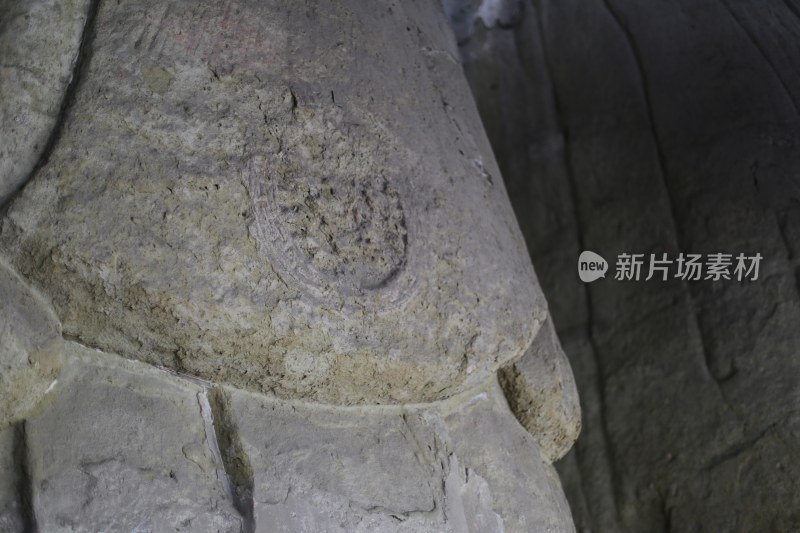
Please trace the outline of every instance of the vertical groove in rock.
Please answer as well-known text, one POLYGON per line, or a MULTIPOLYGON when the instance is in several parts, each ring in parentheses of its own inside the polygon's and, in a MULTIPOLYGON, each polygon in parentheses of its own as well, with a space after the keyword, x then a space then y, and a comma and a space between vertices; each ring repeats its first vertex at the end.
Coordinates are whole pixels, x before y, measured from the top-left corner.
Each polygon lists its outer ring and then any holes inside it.
POLYGON ((71 78, 62 98, 61 103, 55 122, 36 163, 16 190, 8 195, 0 206, 0 215, 4 215, 8 208, 24 188, 26 184, 30 182, 47 162, 62 133, 65 119, 73 101, 83 73, 91 55, 91 44, 93 36, 95 16, 99 8, 100 0, 90 0, 84 27, 72 70, 71 78))
POLYGON ((36 533, 38 530, 34 508, 33 493, 34 489, 32 483, 28 453, 26 422, 22 421, 14 426, 14 437, 13 448, 14 460, 17 467, 16 478, 22 517, 24 529, 24 533, 36 533))
POLYGON ((580 382, 586 429, 566 462, 559 465, 578 527, 604 531, 794 530, 799 522, 791 436, 796 433, 797 339, 800 239, 798 227, 796 168, 798 86, 800 4, 795 0, 754 3, 743 0, 725 0, 699 5, 688 0, 644 5, 630 0, 548 2, 532 0, 544 17, 539 29, 523 26, 516 29, 478 28, 467 46, 466 64, 504 169, 519 194, 515 204, 545 291, 567 317, 560 332, 580 382), (674 263, 678 252, 708 254, 763 254, 758 282, 669 280, 637 284, 606 280, 586 287, 569 279, 574 228, 567 233, 550 223, 552 203, 574 210, 581 244, 610 254, 667 252, 674 263), (528 80, 514 54, 524 52, 507 45, 511 33, 521 44, 528 35, 543 34, 561 125, 553 128, 550 158, 520 162, 519 150, 538 150, 544 121, 526 115, 550 89, 542 76, 528 80), (570 185, 571 198, 555 198, 544 184, 557 180, 570 185), (561 258, 554 262, 539 244, 559 240, 561 258), (548 174, 546 165, 570 165, 569 173, 548 174), (776 486, 772 499, 759 500, 763 484, 776 486), (598 452, 605 444, 613 453, 614 463, 598 452), (571 288, 581 295, 562 305, 571 288), (611 494, 618 523, 611 527, 611 494), (498 116, 512 124, 498 127, 498 116), (564 127, 563 143, 554 141, 564 127), (613 477, 598 474, 613 468, 613 477))
POLYGON ((254 474, 249 457, 243 447, 236 422, 230 412, 230 404, 229 399, 224 390, 217 385, 207 391, 213 418, 213 425, 224 469, 231 485, 231 490, 235 506, 244 519, 244 533, 252 533, 256 531, 253 494, 254 488, 254 474))
POLYGON ((673 200, 668 184, 667 163, 662 144, 656 125, 651 98, 650 83, 647 76, 639 48, 627 25, 623 23, 620 12, 612 5, 610 0, 601 0, 602 4, 621 33, 631 53, 639 80, 639 85, 645 105, 649 129, 657 156, 658 172, 669 208, 670 220, 675 237, 680 247, 680 230, 673 200))
MULTIPOLYGON (((533 6, 536 11, 536 17, 538 24, 538 34, 543 52, 545 68, 555 116, 556 128, 561 130, 563 142, 563 162, 568 180, 568 186, 573 213, 577 228, 577 237, 580 250, 587 250, 584 241, 583 230, 585 223, 579 209, 574 171, 572 167, 570 155, 570 141, 568 128, 564 123, 557 87, 552 75, 552 69, 548 47, 545 41, 545 24, 543 16, 542 0, 534 0, 533 6)), ((599 403, 599 426, 603 437, 604 447, 602 454, 605 458, 609 470, 602 474, 610 480, 609 485, 614 488, 611 495, 611 502, 613 506, 612 518, 617 524, 619 520, 617 488, 620 486, 616 477, 614 454, 608 430, 605 414, 606 405, 602 379, 602 369, 597 347, 593 336, 594 318, 591 289, 587 286, 583 285, 587 310, 586 329, 586 337, 589 343, 595 369, 594 376, 593 388, 599 403)))
POLYGON ((791 2, 791 0, 783 0, 783 2, 786 6, 793 14, 799 21, 800 19, 800 9, 791 2))
MULTIPOLYGON (((623 21, 621 12, 612 4, 612 0, 600 0, 603 6, 609 14, 623 37, 630 51, 639 81, 642 97, 644 102, 649 130, 657 156, 657 170, 663 189, 663 197, 667 203, 670 220, 671 229, 679 251, 684 252, 678 213, 676 212, 675 203, 669 184, 669 176, 667 170, 667 159, 663 149, 663 144, 659 134, 652 104, 651 85, 645 70, 641 52, 629 28, 623 21)), ((726 396, 721 384, 724 380, 713 371, 714 365, 703 331, 700 325, 695 299, 685 280, 681 281, 680 285, 682 293, 686 296, 690 310, 691 327, 696 331, 702 356, 702 361, 708 375, 717 388, 722 400, 734 416, 738 416, 726 396)))
MULTIPOLYGON (((663 143, 659 134, 652 103, 651 85, 648 79, 641 52, 631 31, 623 21, 622 14, 613 4, 613 0, 601 0, 624 36, 634 59, 641 82, 642 93, 645 102, 650 132, 656 149, 659 175, 662 180, 664 192, 663 196, 668 203, 676 242, 680 252, 692 252, 683 248, 682 229, 679 224, 680 217, 676 210, 667 167, 667 158, 664 152, 663 143)), ((731 375, 720 375, 715 369, 714 357, 708 345, 707 334, 701 325, 695 295, 686 282, 681 281, 682 292, 687 296, 690 311, 689 317, 697 334, 702 355, 702 360, 706 373, 715 386, 723 403, 740 425, 744 423, 725 392, 723 384, 731 375)), ((726 0, 720 1, 737 25, 744 33, 777 78, 788 99, 797 114, 798 108, 786 83, 771 61, 763 48, 731 8, 726 0)))
POLYGON ((756 38, 751 31, 731 7, 727 0, 720 0, 721 4, 744 34, 763 59, 780 84, 788 100, 796 114, 800 114, 800 110, 798 107, 798 103, 792 93, 786 81, 769 56, 762 45, 756 38))
POLYGON ((794 277, 795 283, 794 285, 798 298, 800 298, 800 263, 798 263, 795 251, 791 248, 787 234, 788 217, 785 213, 784 215, 776 215, 776 223, 782 243, 786 250, 788 261, 794 277))

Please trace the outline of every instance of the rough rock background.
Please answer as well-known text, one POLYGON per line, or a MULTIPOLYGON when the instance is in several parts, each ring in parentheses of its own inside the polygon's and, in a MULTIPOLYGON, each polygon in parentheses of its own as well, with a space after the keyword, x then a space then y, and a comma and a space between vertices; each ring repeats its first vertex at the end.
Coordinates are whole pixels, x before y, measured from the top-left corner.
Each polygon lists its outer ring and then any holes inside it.
POLYGON ((794 531, 800 527, 800 297, 797 290, 800 247, 800 125, 797 118, 800 99, 800 5, 793 0, 756 2, 724 1, 631 2, 627 0, 445 1, 458 37, 465 68, 581 394, 584 427, 575 448, 558 466, 579 531, 794 531), (585 248, 599 253, 612 263, 618 253, 761 253, 765 258, 756 282, 618 282, 608 279, 584 286, 576 276, 577 256, 585 248))

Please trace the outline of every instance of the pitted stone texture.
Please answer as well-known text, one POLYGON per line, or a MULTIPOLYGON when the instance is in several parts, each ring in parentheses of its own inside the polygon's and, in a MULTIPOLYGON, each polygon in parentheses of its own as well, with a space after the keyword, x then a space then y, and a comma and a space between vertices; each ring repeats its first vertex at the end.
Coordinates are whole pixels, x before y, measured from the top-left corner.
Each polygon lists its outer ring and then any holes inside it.
POLYGON ((225 389, 225 403, 239 443, 235 456, 249 457, 248 473, 251 477, 254 526, 257 532, 347 531, 484 532, 573 531, 570 514, 556 475, 541 459, 534 440, 515 420, 495 379, 484 386, 439 403, 404 407, 328 407, 284 402, 241 391, 225 389))
POLYGON ((569 362, 558 339, 551 317, 546 322, 525 355, 518 361, 500 371, 499 378, 511 408, 519 421, 531 434, 538 443, 542 457, 551 463, 563 457, 570 449, 580 433, 581 419, 579 396, 569 362))
POLYGON ((239 532, 243 524, 224 488, 224 477, 215 458, 201 413, 199 398, 204 392, 203 388, 144 365, 67 343, 68 364, 53 393, 56 397, 48 409, 26 422, 28 457, 36 523, 41 531, 54 532, 135 531, 167 532, 182 531, 239 532))
POLYGON ((66 333, 86 344, 245 389, 338 404, 418 402, 444 398, 477 385, 506 362, 524 353, 546 315, 546 307, 456 55, 456 47, 439 5, 426 1, 383 4, 344 0, 313 5, 275 2, 166 2, 125 0, 99 3, 85 66, 61 135, 47 163, 11 207, 1 226, 0 247, 20 270, 53 299, 66 333))
POLYGON ((0 429, 22 418, 36 406, 59 373, 62 363, 62 349, 61 328, 58 320, 47 302, 0 258, 0 429))
POLYGON ((34 169, 56 124, 64 96, 72 77, 89 5, 89 0, 0 0, 0 206, 21 185, 34 169))
MULTIPOLYGON (((415 224, 417 216, 413 209, 406 210, 402 205, 408 200, 410 191, 404 191, 403 162, 413 158, 411 153, 400 154, 388 131, 379 127, 374 117, 369 117, 370 128, 353 128, 347 125, 345 114, 337 106, 329 109, 295 108, 278 141, 281 151, 268 157, 256 157, 247 168, 246 185, 253 201, 253 220, 250 228, 264 255, 284 278, 302 288, 304 295, 324 305, 366 305, 378 311, 399 305, 414 291, 412 272, 420 267, 410 263, 408 240, 414 242, 420 238, 419 229, 409 236, 408 223, 415 224), (372 158, 387 162, 382 168, 368 164, 372 158)), ((295 98, 290 92, 283 98, 295 98)))

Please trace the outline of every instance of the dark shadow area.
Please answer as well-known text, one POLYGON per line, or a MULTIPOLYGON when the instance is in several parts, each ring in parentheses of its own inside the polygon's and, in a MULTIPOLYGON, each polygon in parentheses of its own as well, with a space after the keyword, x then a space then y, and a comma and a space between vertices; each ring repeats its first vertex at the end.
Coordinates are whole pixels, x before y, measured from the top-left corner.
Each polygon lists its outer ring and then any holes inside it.
POLYGON ((797 279, 800 244, 800 127, 797 104, 800 99, 800 4, 793 0, 762 2, 635 2, 627 0, 504 1, 496 2, 445 2, 458 37, 465 69, 581 394, 584 429, 574 449, 558 466, 579 531, 793 531, 800 527, 800 298, 797 279), (686 281, 671 275, 646 281, 650 253, 675 259, 681 253, 763 255, 756 280, 686 281), (586 285, 578 279, 577 259, 582 249, 597 252, 609 261, 608 277, 586 285), (623 253, 646 254, 640 281, 614 280, 616 258, 623 253))

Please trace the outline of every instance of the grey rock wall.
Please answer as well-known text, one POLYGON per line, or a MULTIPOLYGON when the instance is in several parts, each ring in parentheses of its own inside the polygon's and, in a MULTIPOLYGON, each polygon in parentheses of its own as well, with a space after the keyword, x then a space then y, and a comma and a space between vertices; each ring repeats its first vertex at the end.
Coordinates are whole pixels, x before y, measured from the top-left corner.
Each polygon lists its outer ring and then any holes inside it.
POLYGON ((798 287, 799 182, 798 63, 799 6, 792 2, 630 2, 622 0, 448 2, 458 36, 465 68, 546 295, 558 333, 573 368, 582 400, 583 430, 574 450, 558 465, 579 531, 791 531, 800 527, 800 327, 800 298, 798 287), (577 255, 583 248, 598 252, 612 261, 621 252, 761 253, 765 259, 756 282, 617 282, 606 279, 584 286, 576 276, 577 255))
POLYGON ((26 511, 29 507, 24 499, 30 495, 21 488, 25 486, 24 462, 20 465, 20 458, 24 450, 23 431, 21 426, 0 429, 0 533, 13 533, 24 531, 30 524, 27 520, 26 511))

